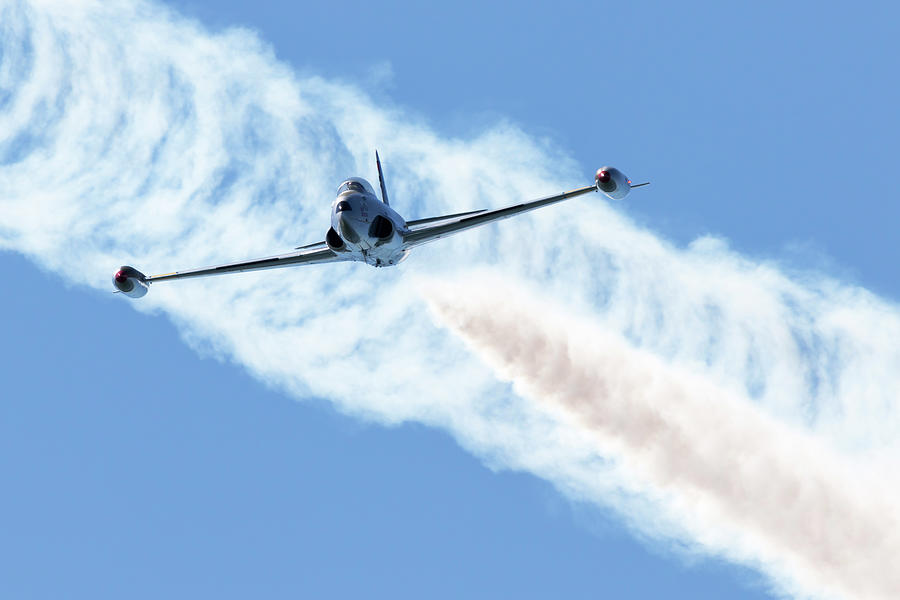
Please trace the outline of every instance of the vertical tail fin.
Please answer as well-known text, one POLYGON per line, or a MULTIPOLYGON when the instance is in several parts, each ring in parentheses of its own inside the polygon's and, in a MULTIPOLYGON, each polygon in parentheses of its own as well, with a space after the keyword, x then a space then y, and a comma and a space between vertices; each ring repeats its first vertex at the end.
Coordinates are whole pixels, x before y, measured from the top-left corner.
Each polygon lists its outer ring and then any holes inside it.
POLYGON ((376 149, 376 161, 378 172, 382 201, 387 205, 389 205, 389 201, 388 196, 386 189, 382 168, 379 156, 376 149))

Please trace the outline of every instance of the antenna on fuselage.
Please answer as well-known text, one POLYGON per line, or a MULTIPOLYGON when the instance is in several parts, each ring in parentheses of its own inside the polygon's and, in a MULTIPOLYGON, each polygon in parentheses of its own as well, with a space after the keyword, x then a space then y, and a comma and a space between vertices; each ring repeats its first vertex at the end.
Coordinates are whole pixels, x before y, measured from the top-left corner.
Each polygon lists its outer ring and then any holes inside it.
POLYGON ((375 151, 376 157, 376 162, 378 173, 382 200, 384 204, 389 205, 388 195, 386 189, 382 168, 379 156, 377 150, 375 151))

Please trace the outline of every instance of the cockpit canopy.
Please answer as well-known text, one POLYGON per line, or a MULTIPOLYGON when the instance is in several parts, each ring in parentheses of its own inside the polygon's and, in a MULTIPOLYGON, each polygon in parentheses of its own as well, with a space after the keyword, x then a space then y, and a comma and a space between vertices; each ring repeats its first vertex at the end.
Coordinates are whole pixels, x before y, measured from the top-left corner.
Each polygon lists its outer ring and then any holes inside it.
POLYGON ((357 181, 352 180, 344 182, 339 188, 338 191, 338 195, 347 192, 364 193, 368 192, 363 185, 363 184, 357 181))

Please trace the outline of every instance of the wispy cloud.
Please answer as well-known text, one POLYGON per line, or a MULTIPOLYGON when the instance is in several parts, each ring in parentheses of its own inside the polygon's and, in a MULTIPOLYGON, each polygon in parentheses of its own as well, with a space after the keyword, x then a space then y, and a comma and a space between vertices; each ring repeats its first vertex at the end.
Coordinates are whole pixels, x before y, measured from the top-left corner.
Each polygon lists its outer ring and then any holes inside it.
MULTIPOLYGON (((551 481, 570 496, 615 507, 641 532, 756 564, 786 590, 846 591, 850 578, 809 585, 807 558, 797 546, 782 555, 748 541, 764 535, 764 522, 723 517, 737 506, 724 501, 670 506, 652 464, 625 460, 626 452, 597 442, 598 404, 574 419, 546 410, 553 398, 523 399, 457 337, 435 324, 415 285, 425 275, 460 282, 460 302, 472 308, 480 300, 467 297, 467 262, 482 264, 483 286, 496 288, 494 315, 510 301, 507 280, 532 283, 612 336, 655 377, 685 391, 696 377, 723 403, 712 414, 733 417, 726 409, 773 425, 784 442, 762 456, 782 464, 806 456, 804 448, 819 448, 865 480, 881 474, 884 495, 897 493, 885 474, 897 464, 900 427, 900 309, 856 287, 811 274, 787 274, 776 265, 739 257, 719 240, 704 238, 681 250, 636 225, 594 197, 424 247, 396 270, 341 264, 156 285, 134 308, 167 314, 194 348, 238 363, 263 381, 299 397, 326 397, 346 412, 387 423, 413 419, 446 429, 492 467, 528 470, 551 481), (686 523, 714 523, 739 533, 732 537, 686 523)), ((591 176, 558 149, 503 122, 469 139, 442 139, 417 115, 389 106, 375 106, 362 90, 314 77, 299 78, 251 32, 232 29, 216 35, 156 4, 119 0, 19 1, 0 2, 0 247, 27 255, 67 283, 85 284, 108 294, 110 273, 127 262, 149 273, 263 255, 322 239, 335 186, 345 175, 375 176, 371 149, 382 149, 394 206, 412 217, 491 206, 565 189, 591 176)), ((821 485, 844 481, 843 468, 822 462, 821 485)), ((685 450, 703 456, 712 440, 684 435, 685 450)), ((850 596, 892 584, 886 576, 850 596)), ((862 529, 880 514, 874 503, 862 529)))

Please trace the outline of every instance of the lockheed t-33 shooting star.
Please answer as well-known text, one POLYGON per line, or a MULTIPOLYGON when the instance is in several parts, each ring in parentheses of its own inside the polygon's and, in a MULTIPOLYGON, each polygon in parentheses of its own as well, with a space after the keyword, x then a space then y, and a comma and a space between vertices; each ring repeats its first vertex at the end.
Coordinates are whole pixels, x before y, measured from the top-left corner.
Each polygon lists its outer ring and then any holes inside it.
POLYGON ((594 184, 532 201, 492 210, 480 210, 407 221, 390 207, 381 164, 376 152, 381 199, 367 181, 356 176, 341 183, 331 209, 331 226, 326 233, 324 241, 295 248, 293 252, 274 256, 164 274, 147 276, 131 266, 122 266, 112 278, 117 291, 133 298, 140 298, 146 294, 150 285, 157 282, 238 272, 343 261, 361 261, 376 267, 394 266, 404 260, 413 247, 469 229, 589 193, 598 191, 613 199, 622 199, 634 188, 648 183, 634 184, 620 171, 611 167, 603 167, 597 171, 594 184))

